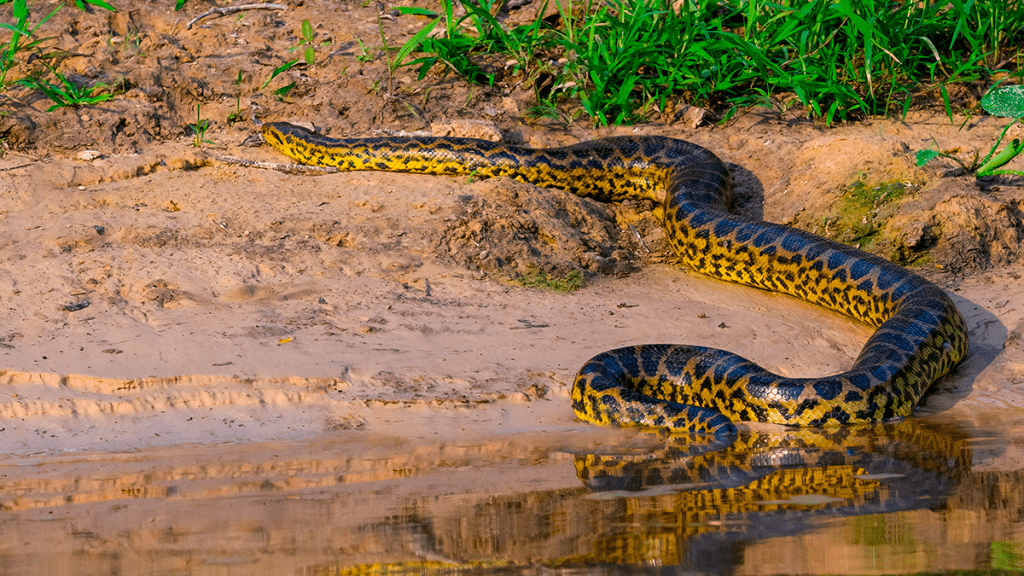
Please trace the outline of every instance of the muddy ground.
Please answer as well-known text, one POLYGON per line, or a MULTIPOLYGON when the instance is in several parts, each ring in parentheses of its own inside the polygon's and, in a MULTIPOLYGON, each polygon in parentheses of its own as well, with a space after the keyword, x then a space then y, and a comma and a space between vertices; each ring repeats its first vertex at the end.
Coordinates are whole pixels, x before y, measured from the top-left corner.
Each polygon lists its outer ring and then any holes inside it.
MULTIPOLYGON (((607 348, 641 342, 697 342, 734 350, 783 374, 812 375, 838 371, 851 364, 870 330, 789 298, 710 281, 676 266, 660 227, 658 207, 640 201, 613 207, 513 181, 378 173, 295 175, 225 163, 220 156, 284 162, 273 149, 251 145, 255 120, 309 122, 328 136, 422 133, 479 136, 543 148, 617 134, 658 134, 691 140, 720 154, 736 174, 738 212, 840 238, 904 263, 953 292, 971 326, 972 349, 963 367, 939 384, 922 413, 1015 428, 1021 426, 1024 308, 1020 255, 1024 194, 1019 177, 977 181, 946 160, 916 168, 913 153, 934 144, 965 159, 987 151, 1004 122, 982 115, 949 119, 935 110, 912 111, 905 120, 874 119, 826 128, 808 119, 798 107, 753 108, 717 125, 712 114, 695 126, 682 103, 640 125, 596 130, 567 106, 559 118, 534 119, 531 83, 507 77, 493 87, 474 86, 437 70, 420 81, 405 67, 389 77, 374 3, 307 1, 280 11, 258 10, 186 24, 211 5, 194 1, 175 13, 171 1, 132 4, 115 13, 64 6, 41 31, 67 54, 58 68, 76 82, 116 85, 117 97, 97 105, 53 109, 44 95, 19 86, 8 87, 0 123, 5 152, 0 161, 0 314, 0 451, 8 455, 131 450, 154 446, 286 439, 336 433, 419 438, 575 428, 567 394, 575 371, 587 358, 607 348), (309 20, 316 32, 316 65, 296 65, 264 86, 277 66, 296 57, 302 20, 309 20), (534 277, 583 278, 583 288, 567 294, 521 285, 534 277), (866 206, 850 204, 859 191, 896 190, 866 206), (210 122, 197 147, 195 128, 198 119, 210 122), (286 97, 273 91, 294 82, 286 97)), ((427 21, 386 11, 380 25, 390 45, 398 45, 427 21)))

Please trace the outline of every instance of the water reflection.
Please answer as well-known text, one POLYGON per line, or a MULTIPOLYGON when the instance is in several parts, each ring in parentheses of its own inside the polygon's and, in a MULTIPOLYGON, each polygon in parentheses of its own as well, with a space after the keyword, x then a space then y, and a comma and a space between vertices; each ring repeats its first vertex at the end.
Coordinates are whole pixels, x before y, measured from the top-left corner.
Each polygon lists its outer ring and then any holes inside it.
POLYGON ((940 507, 971 467, 967 436, 954 430, 926 426, 916 419, 903 422, 827 430, 797 430, 769 433, 745 433, 730 447, 695 454, 694 443, 670 440, 663 449, 648 453, 590 454, 575 457, 579 477, 594 493, 588 499, 615 499, 611 505, 602 510, 592 558, 600 561, 632 564, 683 565, 717 573, 732 573, 744 563, 744 550, 754 542, 800 534, 841 518, 940 507))
POLYGON ((440 445, 416 445, 341 436, 316 442, 179 449, 146 454, 76 455, 0 462, 0 569, 5 573, 119 574, 187 572, 193 574, 353 574, 424 573, 520 574, 739 573, 863 573, 1020 568, 1024 526, 1024 470, 994 466, 1016 448, 1009 441, 911 419, 900 423, 829 432, 795 431, 744 434, 733 446, 710 451, 676 439, 622 431, 580 430, 440 445))

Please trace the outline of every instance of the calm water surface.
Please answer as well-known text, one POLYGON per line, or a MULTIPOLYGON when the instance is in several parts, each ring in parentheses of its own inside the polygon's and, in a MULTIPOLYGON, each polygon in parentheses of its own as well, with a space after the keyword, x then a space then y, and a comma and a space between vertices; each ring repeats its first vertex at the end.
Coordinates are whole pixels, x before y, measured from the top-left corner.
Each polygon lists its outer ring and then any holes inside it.
POLYGON ((0 460, 0 572, 7 574, 648 574, 885 574, 959 570, 992 571, 1024 569, 1024 472, 1013 465, 1019 447, 1006 438, 917 419, 894 424, 834 431, 746 432, 731 446, 695 446, 692 442, 627 431, 568 430, 543 434, 519 434, 435 445, 342 436, 305 442, 165 449, 133 454, 77 454, 11 458, 0 460))

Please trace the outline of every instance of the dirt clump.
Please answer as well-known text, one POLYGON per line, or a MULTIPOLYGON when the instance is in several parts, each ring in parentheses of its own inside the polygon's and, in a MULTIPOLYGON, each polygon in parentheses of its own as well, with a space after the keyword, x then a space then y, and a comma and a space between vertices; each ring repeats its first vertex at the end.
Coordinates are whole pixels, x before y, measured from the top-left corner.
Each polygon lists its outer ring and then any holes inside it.
POLYGON ((500 276, 518 278, 538 273, 555 277, 565 277, 575 272, 587 272, 592 274, 621 275, 630 272, 636 259, 635 250, 620 248, 631 245, 622 238, 628 233, 616 225, 614 210, 606 205, 556 190, 542 190, 529 184, 501 179, 482 184, 476 194, 459 196, 459 210, 438 244, 438 254, 448 256, 452 262, 500 276))

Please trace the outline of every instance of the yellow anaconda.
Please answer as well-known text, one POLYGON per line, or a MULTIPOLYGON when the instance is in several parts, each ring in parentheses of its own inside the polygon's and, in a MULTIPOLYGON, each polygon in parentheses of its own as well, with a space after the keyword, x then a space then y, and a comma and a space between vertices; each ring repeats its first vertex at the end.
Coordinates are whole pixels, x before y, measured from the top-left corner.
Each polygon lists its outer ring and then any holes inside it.
POLYGON ((968 346, 967 326, 945 291, 897 265, 845 245, 780 225, 747 219, 727 212, 733 183, 727 168, 712 152, 691 143, 664 137, 617 137, 550 149, 530 149, 474 139, 421 137, 330 139, 288 123, 265 123, 260 130, 267 143, 302 163, 335 166, 343 170, 380 170, 438 174, 473 174, 480 177, 508 176, 542 186, 561 188, 578 195, 608 201, 647 197, 664 202, 666 235, 681 258, 694 270, 721 279, 792 295, 878 327, 848 372, 821 378, 784 378, 732 353, 693 345, 643 345, 604 352, 587 362, 576 375, 571 404, 579 418, 593 423, 669 427, 729 436, 736 434, 731 419, 809 426, 875 421, 909 415, 928 387, 962 360, 968 346))

